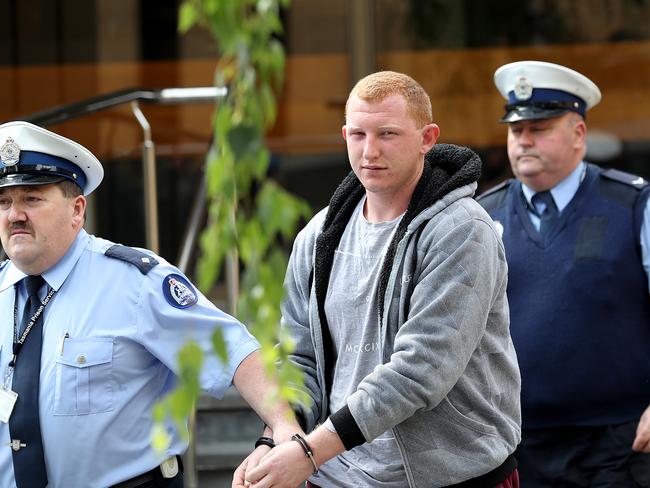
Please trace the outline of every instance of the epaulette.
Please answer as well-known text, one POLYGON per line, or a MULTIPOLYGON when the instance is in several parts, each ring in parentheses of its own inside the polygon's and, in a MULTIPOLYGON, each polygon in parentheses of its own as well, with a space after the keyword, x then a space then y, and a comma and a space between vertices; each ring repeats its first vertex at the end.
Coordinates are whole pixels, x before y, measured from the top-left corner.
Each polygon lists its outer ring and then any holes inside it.
POLYGON ((509 178, 500 183, 477 196, 475 200, 479 201, 484 198, 494 194, 503 190, 507 190, 508 188, 515 180, 511 178, 509 178))
POLYGON ((614 181, 622 183, 640 190, 648 186, 648 181, 642 177, 615 169, 607 169, 600 172, 601 176, 614 181))
POLYGON ((119 244, 115 244, 107 249, 104 253, 105 256, 127 262, 137 267, 140 272, 145 275, 159 263, 154 257, 139 250, 119 244))

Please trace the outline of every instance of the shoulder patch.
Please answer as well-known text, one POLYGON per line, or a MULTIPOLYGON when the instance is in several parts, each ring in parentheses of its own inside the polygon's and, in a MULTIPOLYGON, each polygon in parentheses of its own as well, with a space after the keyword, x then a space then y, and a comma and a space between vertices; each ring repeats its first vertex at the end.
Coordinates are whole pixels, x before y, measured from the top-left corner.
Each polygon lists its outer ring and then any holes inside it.
POLYGON ((514 180, 511 178, 504 181, 482 193, 476 197, 476 200, 479 201, 484 198, 499 192, 502 191, 507 190, 514 180))
POLYGON ((105 256, 127 262, 137 267, 140 272, 145 275, 159 263, 155 258, 143 252, 136 249, 118 244, 115 244, 107 249, 104 253, 105 256))
POLYGON ((173 307, 183 309, 188 308, 198 302, 198 296, 193 286, 185 277, 178 274, 169 274, 163 279, 162 286, 162 292, 167 302, 173 307))
POLYGON ((638 189, 642 189, 648 186, 649 182, 642 177, 615 169, 607 169, 600 172, 601 176, 614 181, 619 182, 638 189))

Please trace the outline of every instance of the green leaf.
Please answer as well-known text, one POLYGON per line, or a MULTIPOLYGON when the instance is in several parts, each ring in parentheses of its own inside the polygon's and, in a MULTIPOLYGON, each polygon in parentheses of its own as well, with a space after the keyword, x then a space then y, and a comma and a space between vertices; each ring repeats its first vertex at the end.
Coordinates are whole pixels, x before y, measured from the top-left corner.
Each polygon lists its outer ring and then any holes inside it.
MULTIPOLYGON (((210 290, 219 278, 226 256, 239 255, 242 266, 238 315, 258 338, 262 346, 262 357, 266 370, 278 377, 280 395, 294 403, 309 401, 309 397, 301 390, 302 372, 289 359, 294 343, 279 326, 284 274, 286 270, 287 252, 284 246, 292 240, 302 218, 307 218, 311 211, 306 203, 296 198, 268 179, 269 151, 264 145, 264 131, 274 123, 277 115, 277 102, 282 84, 285 62, 284 46, 273 36, 282 31, 279 12, 289 4, 288 0, 183 0, 179 13, 179 28, 183 32, 197 24, 208 28, 214 39, 218 54, 214 77, 216 86, 228 86, 228 94, 217 104, 212 118, 214 141, 207 156, 206 179, 209 202, 207 224, 199 240, 201 251, 197 266, 198 285, 204 291, 210 290)), ((200 392, 199 378, 203 362, 203 351, 195 344, 187 344, 179 353, 178 387, 154 411, 157 428, 151 439, 159 448, 167 442, 163 423, 169 416, 180 425, 191 410, 200 392)), ((226 361, 228 348, 222 330, 218 329, 212 338, 213 352, 221 361, 226 361)))
POLYGON ((154 450, 161 455, 165 453, 171 444, 171 438, 162 424, 157 422, 153 424, 151 435, 151 444, 154 450))
POLYGON ((228 142, 233 153, 234 158, 236 161, 241 159, 248 154, 255 152, 260 145, 261 142, 259 132, 253 127, 249 125, 239 125, 228 132, 227 136, 228 142))
POLYGON ((193 409, 194 403, 198 395, 196 395, 192 389, 182 387, 174 390, 168 397, 168 399, 171 417, 174 422, 181 423, 186 419, 193 409))
POLYGON ((215 140, 214 144, 218 149, 222 143, 226 140, 228 134, 232 126, 232 116, 233 118, 232 108, 227 104, 221 104, 217 109, 214 121, 215 129, 215 140))
POLYGON ((159 403, 154 406, 153 412, 153 416, 154 422, 158 423, 162 423, 164 420, 166 416, 166 410, 163 404, 159 403))
POLYGON ((178 28, 181 33, 185 33, 198 22, 198 13, 194 5, 188 1, 184 1, 181 5, 179 11, 179 23, 178 28))
POLYGON ((269 128, 275 120, 277 115, 276 106, 276 102, 275 97, 270 85, 266 84, 262 84, 260 88, 261 91, 260 96, 262 111, 264 114, 264 125, 269 128))
POLYGON ((195 342, 191 341, 186 343, 180 350, 178 354, 179 362, 182 365, 181 370, 181 375, 188 370, 191 373, 200 371, 203 361, 203 352, 199 345, 195 342))
POLYGON ((228 358, 228 354, 226 341, 223 335, 223 330, 220 328, 216 328, 212 336, 212 342, 214 350, 216 355, 222 362, 222 363, 227 364, 228 358))

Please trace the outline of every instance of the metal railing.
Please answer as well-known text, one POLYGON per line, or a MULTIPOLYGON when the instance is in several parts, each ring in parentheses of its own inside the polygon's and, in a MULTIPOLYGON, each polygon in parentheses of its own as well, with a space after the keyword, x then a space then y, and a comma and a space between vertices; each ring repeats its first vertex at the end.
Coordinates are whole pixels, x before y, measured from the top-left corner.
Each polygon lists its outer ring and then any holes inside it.
POLYGON ((189 88, 170 88, 154 90, 147 90, 139 88, 129 88, 90 98, 77 102, 53 107, 49 109, 30 114, 20 119, 42 126, 48 126, 64 122, 110 108, 136 101, 142 101, 150 103, 171 104, 213 101, 227 94, 227 87, 191 87, 189 88))
POLYGON ((151 127, 140 107, 140 102, 163 104, 175 104, 213 101, 226 95, 228 89, 224 87, 192 87, 190 88, 169 88, 156 90, 128 89, 118 91, 69 104, 59 106, 43 111, 30 114, 19 119, 44 127, 64 122, 121 105, 130 104, 133 113, 143 131, 142 158, 144 189, 144 198, 146 247, 154 252, 159 254, 159 240, 155 150, 155 146, 151 136, 151 127))

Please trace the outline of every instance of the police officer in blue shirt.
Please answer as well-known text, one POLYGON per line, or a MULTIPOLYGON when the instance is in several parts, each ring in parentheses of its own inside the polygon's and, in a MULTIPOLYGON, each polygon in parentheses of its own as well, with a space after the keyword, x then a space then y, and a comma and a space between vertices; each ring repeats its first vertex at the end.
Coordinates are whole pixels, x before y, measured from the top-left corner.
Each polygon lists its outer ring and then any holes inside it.
POLYGON ((266 379, 259 357, 257 342, 238 321, 214 307, 178 269, 150 251, 122 246, 85 233, 83 226, 87 197, 99 184, 104 174, 101 164, 86 148, 67 138, 25 122, 12 122, 0 125, 0 239, 9 259, 0 265, 0 487, 182 487, 182 473, 176 458, 187 449, 187 434, 171 424, 166 427, 171 442, 162 456, 151 447, 152 407, 174 384, 178 350, 187 340, 194 340, 205 350, 207 358, 199 380, 206 392, 219 398, 232 383, 274 432, 278 441, 300 431, 286 404, 266 402, 265 395, 273 385, 266 379), (214 329, 220 327, 228 349, 228 361, 225 365, 209 353, 214 329))
POLYGON ((649 185, 643 178, 614 170, 606 170, 585 161, 586 141, 586 112, 601 100, 600 90, 590 79, 571 69, 547 62, 525 61, 502 65, 494 75, 495 84, 507 103, 502 121, 508 124, 508 154, 515 180, 509 180, 478 198, 501 229, 509 268, 507 290, 511 316, 511 334, 516 348, 522 376, 522 442, 517 451, 522 487, 627 487, 650 486, 650 349, 650 301, 648 297, 650 269, 650 236, 649 185))

